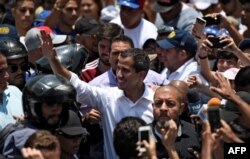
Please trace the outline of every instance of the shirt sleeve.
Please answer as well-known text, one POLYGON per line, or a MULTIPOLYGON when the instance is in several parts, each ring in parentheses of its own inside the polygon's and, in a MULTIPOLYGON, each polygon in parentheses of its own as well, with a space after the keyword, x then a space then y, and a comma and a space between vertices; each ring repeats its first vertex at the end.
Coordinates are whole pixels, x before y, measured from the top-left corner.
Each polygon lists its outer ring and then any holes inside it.
POLYGON ((82 104, 86 104, 87 105, 96 108, 100 111, 101 111, 108 105, 109 101, 109 94, 113 94, 107 90, 100 88, 92 86, 85 82, 80 80, 78 76, 74 73, 73 72, 70 81, 70 83, 73 85, 76 90, 77 94, 77 101, 82 104))

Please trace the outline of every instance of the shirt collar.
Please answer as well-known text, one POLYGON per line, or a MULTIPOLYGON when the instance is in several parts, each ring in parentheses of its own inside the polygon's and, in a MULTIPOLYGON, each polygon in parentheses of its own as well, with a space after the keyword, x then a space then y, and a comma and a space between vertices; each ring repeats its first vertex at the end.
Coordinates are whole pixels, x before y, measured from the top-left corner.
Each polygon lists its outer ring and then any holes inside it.
POLYGON ((180 66, 182 67, 180 67, 175 71, 171 73, 170 72, 168 69, 167 73, 167 77, 171 74, 175 73, 180 74, 182 74, 185 70, 186 67, 191 63, 195 61, 194 58, 192 58, 187 61, 182 65, 180 66))
MULTIPOLYGON (((154 94, 152 90, 147 86, 145 84, 144 82, 144 87, 145 85, 144 89, 145 87, 143 95, 136 101, 138 101, 143 98, 149 101, 152 101, 153 97, 153 93, 154 94)), ((127 98, 125 95, 124 91, 120 91, 122 92, 118 95, 118 98, 126 97, 127 98)))

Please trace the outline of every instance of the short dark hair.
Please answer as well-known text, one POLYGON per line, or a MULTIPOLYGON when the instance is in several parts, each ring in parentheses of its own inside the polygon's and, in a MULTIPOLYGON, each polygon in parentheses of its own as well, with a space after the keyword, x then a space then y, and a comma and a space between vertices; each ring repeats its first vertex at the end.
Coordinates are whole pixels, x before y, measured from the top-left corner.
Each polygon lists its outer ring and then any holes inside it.
POLYGON ((125 35, 121 34, 122 35, 117 36, 112 39, 112 43, 117 42, 126 42, 130 44, 131 48, 134 48, 134 44, 131 38, 125 35))
POLYGON ((145 71, 147 73, 149 71, 150 65, 150 60, 147 54, 147 52, 146 54, 143 50, 136 48, 132 48, 130 49, 129 49, 125 51, 120 54, 121 57, 132 57, 134 61, 134 65, 132 66, 136 69, 135 70, 137 73, 141 71, 145 71))
POLYGON ((123 34, 123 30, 118 24, 112 23, 105 23, 105 24, 101 26, 99 30, 97 32, 97 37, 98 41, 99 41, 104 38, 106 39, 110 39, 110 40, 117 36, 121 35, 123 34))
POLYGON ((54 151, 58 149, 60 150, 60 144, 58 139, 53 135, 49 132, 44 130, 38 130, 29 137, 24 146, 25 147, 27 148, 28 147, 34 148, 43 151, 54 151))
POLYGON ((35 0, 13 0, 11 3, 11 7, 14 8, 16 8, 18 4, 18 2, 27 1, 31 1, 35 3, 36 4, 35 0))
POLYGON ((133 157, 137 157, 138 153, 136 150, 136 144, 138 140, 138 130, 140 126, 142 126, 146 125, 145 121, 137 117, 125 117, 117 124, 113 134, 114 138, 114 146, 116 153, 120 158, 121 159, 129 159, 133 157))
POLYGON ((236 92, 237 91, 242 91, 244 90, 250 92, 250 66, 246 66, 246 67, 240 69, 236 76, 234 81, 235 85, 236 92))

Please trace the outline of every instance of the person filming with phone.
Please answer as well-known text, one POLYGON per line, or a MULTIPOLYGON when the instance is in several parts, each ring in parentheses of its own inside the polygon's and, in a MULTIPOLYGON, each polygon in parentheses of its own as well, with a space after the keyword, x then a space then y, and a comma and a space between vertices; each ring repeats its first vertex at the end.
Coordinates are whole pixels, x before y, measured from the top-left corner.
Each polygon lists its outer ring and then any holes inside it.
POLYGON ((151 126, 153 134, 156 140, 156 150, 158 159, 167 158, 183 158, 187 159, 196 158, 195 153, 194 155, 193 150, 199 150, 200 146, 196 132, 194 126, 191 124, 182 120, 179 118, 183 111, 185 106, 185 99, 184 94, 179 91, 176 87, 169 85, 165 85, 167 86, 162 86, 157 89, 154 96, 153 109, 154 120, 151 126))

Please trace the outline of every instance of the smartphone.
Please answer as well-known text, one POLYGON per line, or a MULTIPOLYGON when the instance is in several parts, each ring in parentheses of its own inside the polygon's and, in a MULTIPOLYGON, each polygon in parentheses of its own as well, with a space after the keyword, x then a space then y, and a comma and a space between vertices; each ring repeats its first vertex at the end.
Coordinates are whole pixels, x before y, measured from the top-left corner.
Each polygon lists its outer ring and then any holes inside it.
POLYGON ((208 37, 208 40, 213 44, 212 48, 222 48, 228 44, 229 43, 223 42, 221 44, 219 37, 208 37))
MULTIPOLYGON (((138 134, 138 138, 141 143, 143 140, 147 140, 145 141, 149 142, 150 135, 152 131, 151 132, 151 127, 149 126, 141 126, 140 128, 139 126, 138 134)), ((146 152, 146 149, 142 144, 139 149, 140 152, 146 152)))
POLYGON ((197 39, 201 39, 206 36, 204 34, 204 29, 206 25, 206 21, 203 19, 199 17, 197 18, 196 19, 196 23, 195 21, 194 27, 192 33, 197 39))
POLYGON ((214 106, 210 107, 208 107, 208 117, 211 128, 212 133, 213 132, 216 132, 217 129, 221 127, 220 118, 220 111, 218 107, 214 106))
POLYGON ((202 18, 206 21, 206 25, 209 26, 214 25, 218 25, 222 22, 221 21, 219 16, 213 17, 209 16, 206 16, 202 18))

